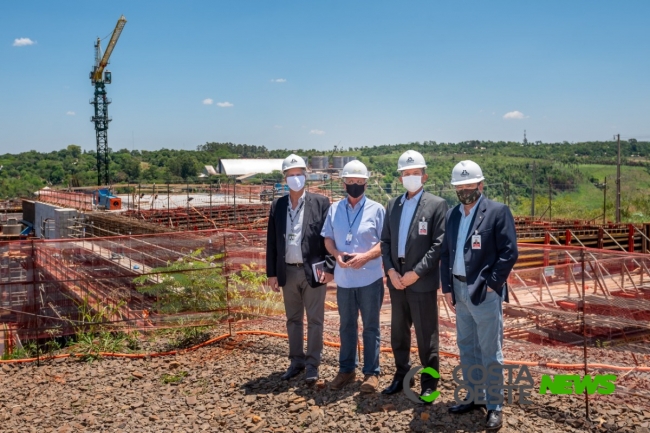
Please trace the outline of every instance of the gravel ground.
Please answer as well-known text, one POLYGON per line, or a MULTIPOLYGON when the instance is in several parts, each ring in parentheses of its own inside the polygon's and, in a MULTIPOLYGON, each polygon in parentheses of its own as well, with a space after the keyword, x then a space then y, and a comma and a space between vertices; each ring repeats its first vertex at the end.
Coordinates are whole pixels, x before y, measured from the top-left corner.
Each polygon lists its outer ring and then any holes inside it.
MULTIPOLYGON (((0 370, 0 431, 5 432, 283 432, 314 432, 483 431, 484 411, 451 417, 446 410, 452 403, 453 381, 441 380, 441 397, 428 407, 413 404, 402 393, 393 396, 359 394, 360 371, 357 382, 340 391, 330 391, 325 383, 336 375, 338 350, 325 347, 321 375, 322 381, 311 387, 305 385, 300 376, 287 382, 278 379, 288 363, 286 356, 288 349, 286 340, 272 337, 239 335, 212 346, 175 356, 139 360, 105 359, 89 363, 72 358, 27 364, 3 364, 0 370)), ((618 395, 591 397, 591 421, 585 421, 583 397, 534 395, 531 406, 506 405, 503 432, 600 431, 649 432, 650 408, 647 400, 626 396, 625 402, 618 395)), ((382 373, 380 389, 389 384, 393 372, 392 357, 382 353, 382 373)), ((442 358, 441 375, 449 378, 456 359, 442 358)))

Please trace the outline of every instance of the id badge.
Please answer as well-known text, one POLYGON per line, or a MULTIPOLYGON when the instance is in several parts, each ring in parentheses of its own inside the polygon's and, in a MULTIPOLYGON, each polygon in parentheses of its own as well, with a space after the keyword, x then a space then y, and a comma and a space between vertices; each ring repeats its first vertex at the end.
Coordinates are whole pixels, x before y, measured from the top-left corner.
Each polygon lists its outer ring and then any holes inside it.
POLYGON ((428 228, 427 227, 427 222, 425 221, 420 221, 419 224, 419 229, 418 231, 419 235, 427 235, 428 228))
POLYGON ((348 233, 346 237, 345 242, 346 245, 350 245, 352 241, 352 233, 348 233))
POLYGON ((481 236, 479 235, 473 235, 471 240, 472 248, 473 249, 480 250, 481 248, 481 236))
POLYGON ((297 240, 298 236, 295 234, 292 233, 288 235, 288 241, 289 245, 293 246, 297 246, 297 240))

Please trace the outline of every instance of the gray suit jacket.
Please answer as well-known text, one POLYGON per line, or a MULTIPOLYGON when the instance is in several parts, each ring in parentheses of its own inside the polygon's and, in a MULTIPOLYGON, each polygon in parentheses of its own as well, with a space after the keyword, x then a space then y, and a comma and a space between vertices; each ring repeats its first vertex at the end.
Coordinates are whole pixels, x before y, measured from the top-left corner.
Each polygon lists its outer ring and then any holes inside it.
MULTIPOLYGON (((384 269, 386 273, 391 269, 395 269, 401 276, 412 269, 420 278, 408 288, 416 292, 423 292, 436 291, 440 285, 439 261, 445 226, 445 218, 448 208, 445 200, 427 192, 423 192, 411 222, 406 244, 405 257, 405 264, 401 266, 398 260, 398 241, 400 220, 402 213, 401 196, 392 199, 388 205, 381 237, 381 247, 384 269), (427 223, 427 235, 419 235, 419 223, 424 219, 427 223)), ((388 283, 389 289, 394 289, 389 277, 388 283)))

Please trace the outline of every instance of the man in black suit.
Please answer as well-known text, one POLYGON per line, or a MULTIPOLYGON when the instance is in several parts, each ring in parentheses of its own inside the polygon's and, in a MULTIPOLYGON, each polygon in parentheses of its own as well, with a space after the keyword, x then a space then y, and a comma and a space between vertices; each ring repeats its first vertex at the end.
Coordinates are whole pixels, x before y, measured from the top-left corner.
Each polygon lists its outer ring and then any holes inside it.
MULTIPOLYGON (((447 205, 444 199, 423 191, 423 185, 427 180, 425 158, 419 153, 410 149, 399 157, 398 164, 401 181, 407 192, 389 202, 381 238, 381 246, 384 269, 388 277, 388 284, 391 301, 391 343, 396 365, 396 372, 392 382, 382 393, 391 395, 402 390, 404 377, 410 369, 411 326, 414 325, 421 365, 439 370, 439 342, 437 304, 437 291, 439 287, 439 260, 444 232, 444 223, 447 205)), ((424 373, 421 377, 421 397, 427 397, 436 391, 438 379, 424 373)))
POLYGON ((514 219, 507 205, 492 201, 483 196, 483 176, 481 168, 474 162, 468 160, 459 163, 453 168, 451 184, 455 186, 460 204, 448 211, 446 218, 446 230, 441 253, 441 276, 442 290, 449 306, 456 314, 457 341, 464 380, 469 381, 470 367, 477 366, 490 373, 484 378, 480 368, 471 368, 473 382, 466 382, 473 387, 473 395, 487 401, 487 405, 478 405, 472 400, 466 404, 455 405, 449 409, 450 413, 461 414, 484 406, 487 410, 486 429, 491 430, 499 429, 502 425, 502 403, 492 396, 485 396, 485 384, 503 383, 503 325, 502 300, 508 302, 507 279, 518 257, 514 219))
POLYGON ((267 235, 267 255, 266 259, 268 283, 274 291, 282 289, 287 319, 286 325, 288 334, 290 366, 282 376, 282 380, 289 380, 306 368, 305 381, 310 385, 318 380, 318 372, 323 346, 324 303, 326 292, 326 284, 333 279, 334 259, 328 255, 323 239, 320 234, 330 205, 329 199, 321 195, 305 192, 306 170, 305 161, 299 156, 291 154, 283 162, 282 167, 286 182, 290 190, 289 194, 276 200, 272 204, 269 216, 267 235), (304 347, 303 317, 305 309, 307 316, 307 350, 305 354, 304 347), (315 276, 311 265, 319 264, 324 272, 315 276))

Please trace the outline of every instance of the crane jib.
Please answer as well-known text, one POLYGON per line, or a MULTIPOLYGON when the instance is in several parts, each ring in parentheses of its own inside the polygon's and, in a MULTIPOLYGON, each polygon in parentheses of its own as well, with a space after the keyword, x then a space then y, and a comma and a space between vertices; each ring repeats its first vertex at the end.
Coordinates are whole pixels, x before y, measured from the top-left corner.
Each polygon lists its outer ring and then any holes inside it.
MULTIPOLYGON (((123 14, 118 21, 111 37, 101 60, 97 66, 94 75, 94 81, 101 81, 103 72, 108 63, 113 50, 125 25, 127 21, 123 14)), ((98 43, 99 46, 99 40, 98 43)))

